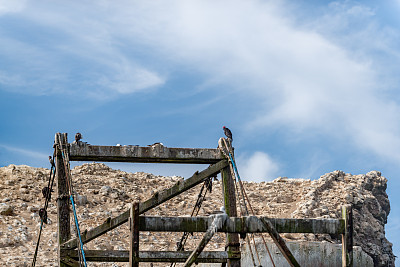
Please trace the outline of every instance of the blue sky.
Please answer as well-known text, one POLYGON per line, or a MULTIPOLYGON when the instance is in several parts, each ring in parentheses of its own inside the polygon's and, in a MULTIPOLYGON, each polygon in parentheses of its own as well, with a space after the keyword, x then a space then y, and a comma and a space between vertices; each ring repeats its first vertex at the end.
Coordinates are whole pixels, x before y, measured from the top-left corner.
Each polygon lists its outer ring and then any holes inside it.
MULTIPOLYGON (((233 131, 237 159, 241 174, 247 180, 270 180, 279 176, 313 178, 338 169, 355 175, 378 169, 388 180, 388 192, 392 208, 386 228, 387 237, 394 245, 395 254, 400 256, 400 197, 396 192, 400 184, 400 94, 399 90, 400 52, 400 1, 214 1, 0 1, 0 118, 2 122, 0 134, 0 165, 23 164, 48 168, 47 156, 51 153, 55 132, 68 132, 71 140, 78 130, 88 143, 105 145, 126 144, 144 145, 160 142, 169 147, 216 147, 224 124, 233 131)), ((123 164, 113 164, 114 167, 132 171, 143 170, 165 175, 188 175, 203 166, 123 164)))

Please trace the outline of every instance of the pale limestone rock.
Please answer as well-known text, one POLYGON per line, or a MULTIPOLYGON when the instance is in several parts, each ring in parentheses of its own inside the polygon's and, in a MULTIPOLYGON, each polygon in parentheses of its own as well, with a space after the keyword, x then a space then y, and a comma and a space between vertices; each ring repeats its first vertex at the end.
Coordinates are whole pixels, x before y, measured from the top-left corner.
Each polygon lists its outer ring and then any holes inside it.
MULTIPOLYGON (((387 181, 379 172, 373 171, 363 175, 353 175, 338 171, 325 174, 318 180, 281 178, 274 182, 243 182, 256 215, 287 218, 341 218, 341 205, 352 204, 354 209, 354 242, 373 257, 376 266, 393 266, 394 258, 392 251, 392 244, 385 238, 384 227, 390 211, 390 204, 386 194, 387 181)), ((81 231, 92 228, 104 222, 106 218, 120 214, 128 208, 133 201, 143 201, 151 197, 152 192, 159 192, 184 178, 176 176, 162 177, 143 172, 129 173, 109 168, 106 164, 90 163, 75 167, 72 171, 74 189, 89 200, 85 205, 77 204, 77 210, 81 231)), ((0 254, 9 256, 0 259, 0 266, 11 266, 31 261, 40 225, 38 211, 44 203, 40 189, 47 185, 49 169, 11 165, 0 169, 0 176, 5 177, 0 181, 0 185, 10 189, 0 191, 0 199, 10 198, 4 204, 19 202, 15 204, 13 216, 0 215, 0 254), (20 188, 25 188, 28 192, 19 192, 20 188)), ((37 266, 57 266, 57 245, 56 202, 52 200, 48 209, 49 220, 54 223, 44 225, 40 253, 40 262, 37 266)), ((151 216, 190 216, 201 186, 200 185, 177 197, 144 214, 151 216)), ((126 223, 107 234, 86 244, 84 249, 128 249, 129 239, 129 230, 126 223)), ((140 233, 142 250, 176 250, 176 243, 181 239, 181 233, 140 233)), ((208 193, 198 216, 208 215, 222 206, 221 181, 214 181, 212 194, 208 193)), ((284 238, 296 240, 315 240, 339 243, 342 242, 328 235, 292 234, 285 234, 284 238)), ((208 248, 224 250, 225 234, 216 234, 208 248)), ((203 235, 195 233, 187 241, 186 250, 193 249, 203 235)), ((100 263, 91 263, 90 266, 105 266, 100 263)), ((114 266, 127 266, 118 263, 114 266)))

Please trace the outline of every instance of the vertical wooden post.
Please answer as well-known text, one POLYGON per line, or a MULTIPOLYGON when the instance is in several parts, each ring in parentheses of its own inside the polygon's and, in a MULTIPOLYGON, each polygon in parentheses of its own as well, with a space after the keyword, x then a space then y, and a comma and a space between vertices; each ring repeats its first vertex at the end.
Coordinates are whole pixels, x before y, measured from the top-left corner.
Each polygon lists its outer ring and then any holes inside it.
MULTIPOLYGON (((221 174, 223 183, 223 187, 222 187, 224 198, 224 204, 225 210, 228 216, 233 217, 237 217, 236 197, 234 181, 233 181, 230 170, 229 166, 221 170, 221 174)), ((241 267, 240 251, 239 234, 227 234, 226 245, 229 257, 234 255, 238 258, 232 259, 228 259, 227 264, 230 267, 241 267)))
POLYGON ((342 206, 342 218, 344 219, 345 223, 345 232, 342 236, 342 267, 352 267, 353 265, 353 222, 352 209, 351 205, 345 205, 347 206, 342 206))
POLYGON ((60 253, 60 245, 65 242, 71 238, 70 221, 69 192, 67 184, 67 179, 65 171, 65 167, 61 151, 62 146, 68 146, 67 133, 56 133, 55 137, 56 153, 55 163, 56 165, 57 187, 57 192, 58 196, 57 201, 57 212, 58 234, 58 259, 60 267, 69 266, 61 260, 60 253))
POLYGON ((131 205, 130 214, 129 224, 130 226, 130 245, 129 262, 129 266, 132 267, 138 267, 139 265, 139 204, 140 203, 136 202, 131 205))

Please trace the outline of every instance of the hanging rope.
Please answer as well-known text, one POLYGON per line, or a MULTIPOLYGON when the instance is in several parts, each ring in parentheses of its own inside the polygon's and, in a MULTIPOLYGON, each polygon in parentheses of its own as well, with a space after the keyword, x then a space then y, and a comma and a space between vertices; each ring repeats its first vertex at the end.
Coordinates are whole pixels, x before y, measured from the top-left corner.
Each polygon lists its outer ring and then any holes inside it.
POLYGON ((82 256, 85 267, 87 266, 87 265, 84 253, 83 244, 80 233, 79 225, 78 220, 74 203, 72 194, 70 197, 70 198, 73 208, 74 219, 78 235, 80 244, 80 249, 82 253, 82 256))
MULTIPOLYGON (((254 256, 253 250, 251 246, 250 239, 251 238, 253 242, 257 258, 261 266, 261 260, 260 262, 259 254, 254 241, 254 237, 253 234, 248 234, 250 235, 246 235, 245 239, 247 243, 248 247, 250 251, 250 254, 253 264, 254 267, 257 267, 254 256)), ((236 194, 237 194, 239 200, 240 210, 240 216, 248 216, 248 213, 247 206, 244 199, 243 199, 239 193, 238 184, 236 181, 236 179, 234 179, 235 183, 236 194), (244 209, 245 211, 242 210, 244 209)), ((232 168, 230 168, 231 173, 232 177, 235 177, 232 171, 232 168)))
MULTIPOLYGON (((233 156, 232 157, 233 151, 230 141, 228 146, 225 138, 220 138, 223 140, 224 144, 220 143, 220 147, 222 152, 228 159, 231 164, 230 165, 231 173, 236 185, 236 178, 237 178, 240 190, 237 194, 242 197, 243 201, 243 205, 245 209, 247 217, 249 215, 249 211, 247 208, 247 203, 253 216, 255 216, 254 210, 253 209, 248 198, 247 194, 245 190, 235 163, 233 156)), ((261 237, 270 259, 273 266, 275 267, 274 260, 273 262, 272 256, 266 243, 263 235, 261 233, 261 237)), ((251 234, 251 235, 258 260, 261 267, 261 263, 256 245, 253 234, 251 234)), ((254 266, 256 266, 255 264, 253 255, 251 255, 253 259, 254 266)), ((252 253, 251 247, 248 243, 250 251, 252 253)))
POLYGON ((43 227, 43 223, 47 223, 47 211, 48 205, 51 199, 51 194, 55 176, 55 172, 54 157, 55 153, 54 151, 53 156, 53 157, 49 156, 51 167, 49 175, 49 178, 47 187, 43 188, 42 192, 45 198, 45 202, 44 207, 39 210, 39 215, 41 219, 40 229, 39 232, 32 264, 33 265, 30 266, 35 267, 40 241, 42 231, 43 227))

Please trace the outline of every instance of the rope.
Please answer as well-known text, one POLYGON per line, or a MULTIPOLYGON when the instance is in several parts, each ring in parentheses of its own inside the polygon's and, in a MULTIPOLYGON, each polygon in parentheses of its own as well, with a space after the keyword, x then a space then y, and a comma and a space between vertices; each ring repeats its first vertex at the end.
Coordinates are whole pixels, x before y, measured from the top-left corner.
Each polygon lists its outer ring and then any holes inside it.
POLYGON ((38 251, 39 245, 42 229, 43 224, 43 220, 41 218, 41 222, 40 229, 37 242, 35 250, 34 257, 32 263, 32 265, 30 266, 35 267, 38 251))
MULTIPOLYGON (((241 196, 239 193, 238 184, 236 180, 237 179, 234 179, 235 185, 235 190, 239 200, 240 210, 240 215, 243 216, 247 216, 248 214, 248 212, 246 204, 244 199, 242 200, 241 196), (243 205, 240 203, 243 202, 243 205), (242 210, 245 209, 245 212, 242 210)), ((254 236, 250 234, 251 235, 247 235, 245 239, 248 245, 249 251, 250 249, 250 254, 253 264, 254 267, 256 267, 256 265, 254 257, 253 250, 252 250, 249 236, 253 236, 252 237, 254 236)), ((231 167, 230 170, 232 177, 236 177, 235 176, 231 167)), ((261 265, 261 263, 258 256, 258 252, 256 249, 257 256, 260 263, 261 265)), ((254 242, 254 237, 253 240, 254 242)))
POLYGON ((48 204, 51 198, 51 193, 54 181, 55 176, 55 172, 54 167, 55 167, 54 163, 54 159, 55 151, 54 151, 53 155, 53 159, 50 155, 49 158, 51 163, 51 167, 49 175, 49 179, 46 193, 45 198, 45 203, 44 208, 39 211, 39 214, 41 218, 40 231, 39 229, 38 239, 36 245, 35 251, 31 267, 35 267, 37 258, 41 235, 43 227, 43 223, 47 223, 47 212, 48 204))
MULTIPOLYGON (((222 153, 228 158, 231 164, 231 166, 230 164, 232 176, 235 178, 237 177, 240 189, 240 192, 244 201, 244 206, 248 215, 249 214, 246 203, 246 200, 248 204, 251 212, 253 216, 255 215, 254 211, 251 205, 246 192, 245 190, 235 163, 233 156, 232 157, 233 152, 231 144, 228 147, 228 145, 225 138, 221 138, 223 139, 227 151, 224 151, 224 149, 221 149, 222 153), (232 170, 232 168, 235 172, 234 174, 232 170)), ((261 233, 261 237, 270 259, 273 266, 275 267, 274 260, 273 262, 272 256, 265 241, 264 237, 261 233)), ((261 267, 261 262, 259 257, 254 238, 254 235, 251 235, 255 249, 258 260, 261 267)), ((251 249, 249 245, 250 250, 251 252, 251 249)), ((236 183, 236 179, 235 180, 236 183)))
POLYGON ((86 267, 87 265, 84 252, 82 239, 81 238, 79 227, 78 219, 76 213, 75 205, 74 204, 73 197, 71 194, 70 199, 72 204, 74 216, 75 222, 80 243, 80 249, 82 253, 83 263, 84 261, 84 266, 86 267))
MULTIPOLYGON (((240 183, 236 181, 236 179, 232 166, 230 169, 232 177, 234 177, 235 185, 237 194, 239 199, 239 203, 240 203, 242 199, 243 205, 240 204, 242 217, 243 216, 247 216, 250 214, 249 213, 244 195, 242 190, 239 191, 238 186, 242 189, 242 187, 240 183), (245 211, 244 213, 243 211, 243 207, 245 211), (241 194, 238 193, 241 192, 241 194)), ((253 243, 256 256, 259 263, 259 266, 261 266, 261 261, 259 255, 258 249, 257 249, 254 237, 254 234, 250 234, 246 236, 246 241, 248 245, 253 264, 256 267, 258 267, 257 266, 255 262, 253 250, 252 251, 250 240, 251 239, 253 243)))
MULTIPOLYGON (((254 211, 251 205, 246 192, 243 185, 234 160, 231 154, 232 153, 229 153, 230 159, 232 163, 232 165, 236 173, 242 192, 246 199, 253 216, 255 215, 254 211)), ((271 262, 273 265, 275 267, 275 265, 268 247, 262 234, 261 235, 262 239, 265 247, 270 258, 271 262)), ((255 247, 255 242, 253 237, 253 242, 255 247)), ((261 266, 261 262, 259 258, 259 256, 258 259, 261 266)), ((256 249, 257 253, 257 257, 258 255, 258 251, 256 249)))
MULTIPOLYGON (((240 176, 238 176, 238 181, 236 181, 236 175, 235 175, 233 166, 234 166, 232 155, 233 151, 231 144, 231 142, 229 142, 229 147, 225 139, 223 139, 225 146, 227 149, 227 151, 222 150, 223 154, 229 159, 231 163, 230 166, 230 171, 235 183, 235 186, 238 197, 242 216, 248 216, 249 214, 248 207, 247 209, 246 199, 244 195, 244 189, 242 183, 240 183, 240 176), (241 202, 241 198, 243 201, 243 206, 242 206, 241 202), (238 189, 238 185, 239 183, 240 190, 238 189), (243 207, 245 210, 245 212, 243 212, 243 207), (227 154, 228 152, 229 156, 227 154)), ((260 265, 258 266, 261 266, 261 261, 259 255, 258 249, 257 249, 254 237, 254 234, 250 234, 246 236, 246 241, 248 245, 253 264, 253 266, 257 266, 255 262, 254 255, 253 251, 251 247, 250 238, 252 241, 254 246, 254 250, 257 257, 257 259, 260 265)))
MULTIPOLYGON (((66 177, 66 182, 68 190, 69 196, 69 197, 72 196, 73 192, 72 183, 72 178, 70 174, 70 168, 68 154, 65 145, 61 144, 60 142, 59 147, 61 152, 63 163, 64 169, 64 173, 66 177)), ((83 260, 82 251, 82 246, 79 246, 78 249, 79 266, 86 266, 86 264, 83 260)), ((81 240, 79 237, 81 232, 77 231, 77 237, 81 240)), ((73 209, 75 209, 75 205, 72 205, 73 209)), ((75 225, 76 227, 76 222, 75 225)))

